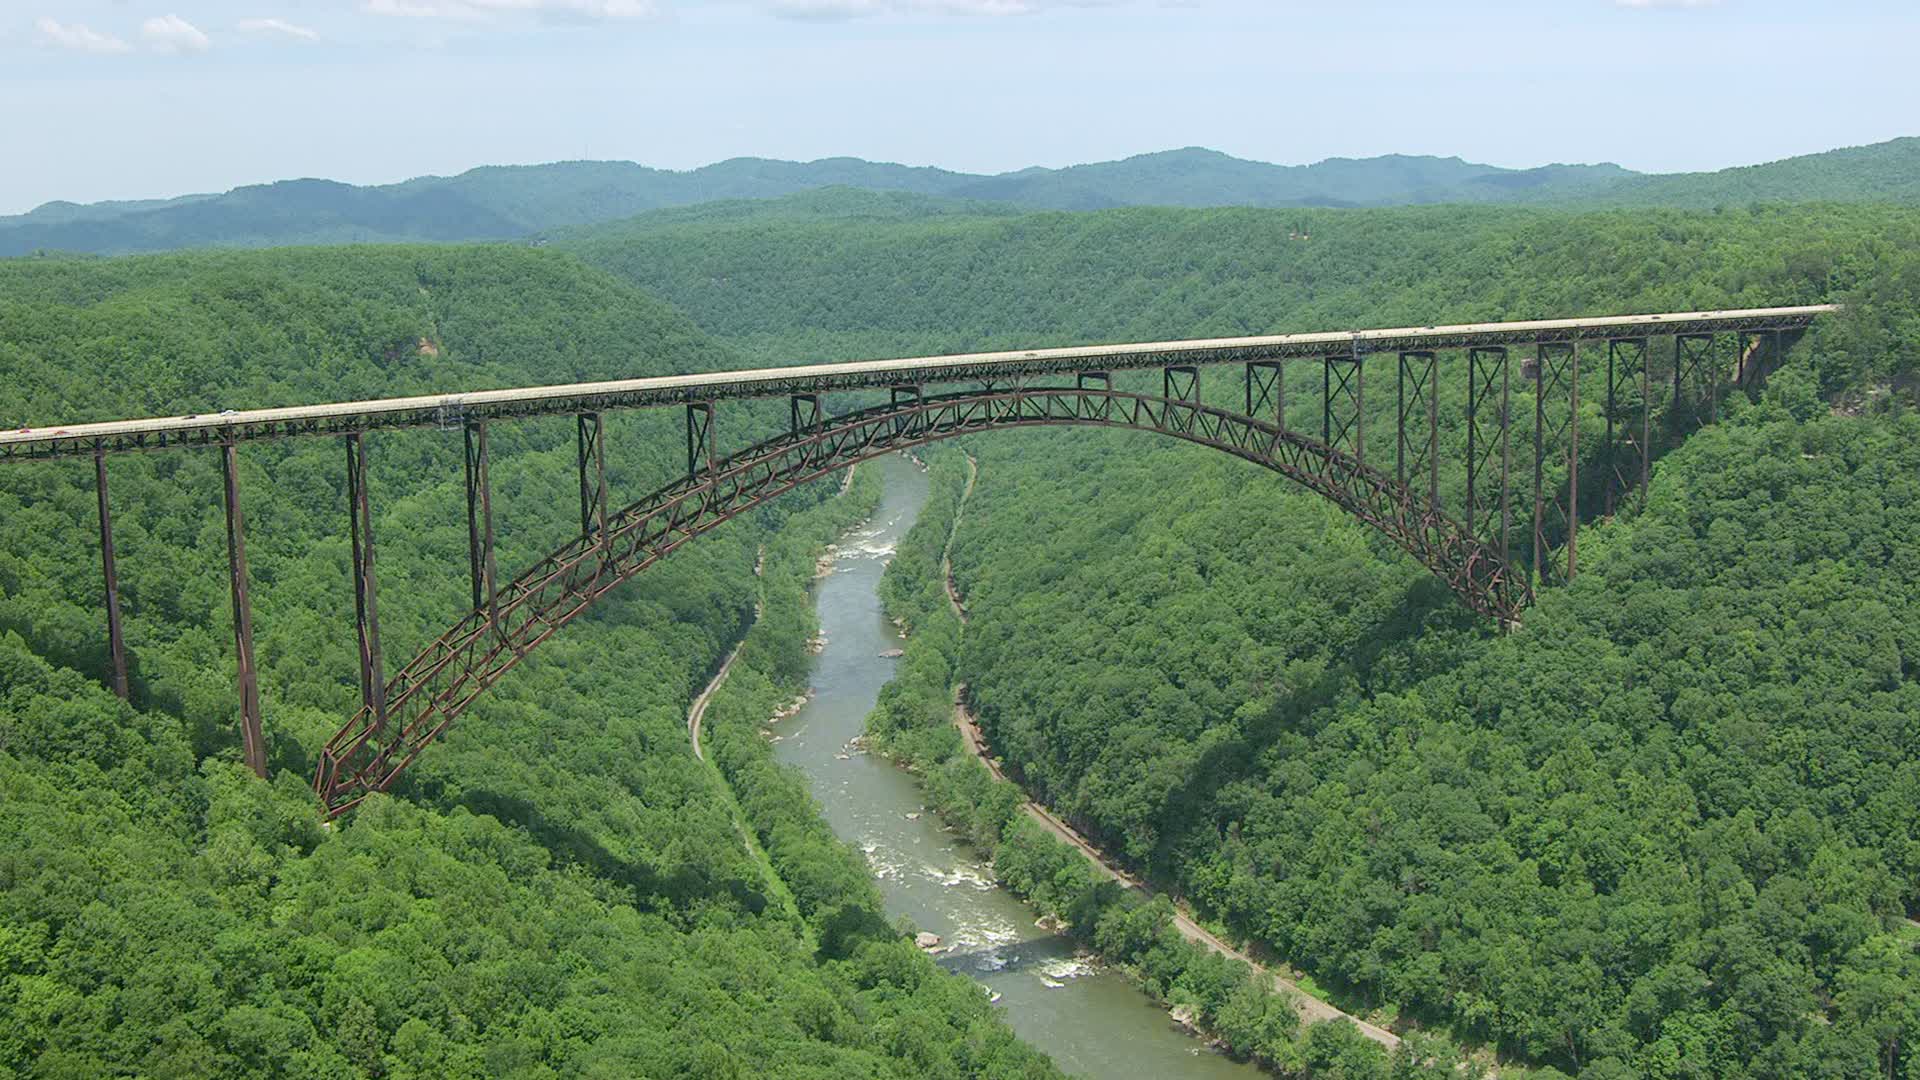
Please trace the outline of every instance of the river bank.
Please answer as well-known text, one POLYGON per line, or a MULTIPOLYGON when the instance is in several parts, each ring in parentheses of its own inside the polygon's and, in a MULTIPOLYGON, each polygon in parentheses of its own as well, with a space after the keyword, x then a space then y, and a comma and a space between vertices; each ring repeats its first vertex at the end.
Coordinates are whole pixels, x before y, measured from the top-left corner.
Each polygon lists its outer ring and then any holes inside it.
POLYGON ((899 650, 902 637, 883 609, 879 593, 882 574, 928 499, 928 478, 904 458, 887 458, 870 466, 882 474, 883 494, 870 522, 845 534, 834 548, 830 571, 815 583, 814 600, 822 646, 808 680, 813 694, 796 715, 768 724, 776 760, 800 768, 832 829, 867 855, 889 914, 939 938, 931 953, 937 964, 983 983, 1015 1031, 1070 1071, 1089 1076, 1157 1076, 1206 1080, 1258 1076, 1251 1066, 1232 1062, 1180 1030, 1154 1001, 1123 974, 1093 960, 1080 945, 996 882, 993 867, 970 842, 940 822, 918 777, 861 748, 867 716, 907 659, 881 655, 899 650))

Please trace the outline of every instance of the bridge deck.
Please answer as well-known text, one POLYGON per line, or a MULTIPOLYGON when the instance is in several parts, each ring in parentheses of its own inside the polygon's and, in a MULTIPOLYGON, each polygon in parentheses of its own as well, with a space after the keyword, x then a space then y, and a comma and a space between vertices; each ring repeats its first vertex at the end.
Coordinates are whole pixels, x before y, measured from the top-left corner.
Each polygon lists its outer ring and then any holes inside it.
POLYGON ((992 380, 1110 370, 1490 346, 1737 331, 1800 329, 1837 305, 1805 306, 1325 332, 1061 348, 910 358, 694 374, 398 398, 10 430, 0 434, 0 460, 41 459, 188 446, 383 429, 457 424, 466 420, 516 418, 746 398, 821 393, 940 382, 992 380))

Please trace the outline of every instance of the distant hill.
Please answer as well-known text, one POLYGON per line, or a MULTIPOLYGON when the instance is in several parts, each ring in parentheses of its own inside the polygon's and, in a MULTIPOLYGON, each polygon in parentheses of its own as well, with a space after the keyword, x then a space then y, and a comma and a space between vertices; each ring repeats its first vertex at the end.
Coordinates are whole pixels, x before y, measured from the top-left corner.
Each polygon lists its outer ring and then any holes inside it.
POLYGON ((360 242, 483 241, 532 237, 556 228, 624 218, 650 210, 728 200, 773 198, 830 186, 943 195, 978 178, 939 170, 838 159, 803 163, 738 158, 687 172, 673 172, 620 162, 566 162, 534 166, 486 166, 452 177, 426 177, 392 185, 362 187, 311 178, 238 188, 223 195, 141 203, 96 204, 93 208, 54 203, 18 217, 0 218, 0 255, 18 255, 38 250, 113 253, 207 247, 239 247, 360 242))
POLYGON ((1444 203, 1643 204, 1701 206, 1762 200, 1920 201, 1920 139, 1907 139, 1712 173, 1648 176, 1608 164, 1507 169, 1441 157, 1393 155, 1285 166, 1246 160, 1196 147, 1057 169, 1031 168, 992 176, 839 157, 805 163, 742 157, 687 171, 660 170, 626 162, 568 162, 531 166, 489 166, 450 177, 424 177, 398 184, 364 187, 317 179, 292 180, 176 199, 91 204, 50 203, 22 216, 0 217, 0 256, 47 250, 100 253, 318 243, 412 241, 459 242, 535 238, 555 230, 610 221, 665 208, 776 198, 833 187, 1032 209, 1083 210, 1123 206, 1351 207, 1444 203))
POLYGON ((1206 206, 1369 206, 1451 202, 1512 201, 1516 193, 1547 189, 1568 197, 1595 191, 1616 180, 1636 175, 1616 165, 1549 166, 1519 171, 1469 163, 1457 158, 1393 155, 1364 159, 1336 158, 1305 166, 1282 166, 1239 159, 1209 149, 1190 148, 1056 170, 1033 169, 977 180, 947 194, 1052 209, 1097 209, 1131 205, 1206 206))
POLYGON ((1920 203, 1920 137, 1907 137, 1876 144, 1840 149, 1758 165, 1731 168, 1714 172, 1632 176, 1598 193, 1596 201, 1623 204, 1705 207, 1756 202, 1813 201, 1920 203))
POLYGON ((217 197, 211 194, 195 194, 166 199, 107 201, 90 204, 78 204, 62 200, 48 202, 23 215, 13 216, 0 215, 0 227, 18 224, 35 224, 48 225, 103 220, 171 206, 177 206, 217 197))

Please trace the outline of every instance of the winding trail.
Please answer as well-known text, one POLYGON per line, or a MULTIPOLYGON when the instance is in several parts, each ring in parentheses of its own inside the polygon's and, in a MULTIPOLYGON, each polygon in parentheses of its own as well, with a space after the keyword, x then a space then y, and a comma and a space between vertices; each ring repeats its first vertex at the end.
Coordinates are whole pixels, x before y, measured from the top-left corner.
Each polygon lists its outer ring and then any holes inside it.
MULTIPOLYGON (((1170 895, 1174 907, 1173 925, 1183 937, 1223 956, 1238 959, 1269 978, 1275 988, 1289 997, 1305 1024, 1342 1019, 1352 1022, 1364 1035, 1391 1050, 1402 1042, 1398 1034, 1360 1019, 1304 991, 1295 981, 1263 964, 1244 951, 1234 947, 1195 921, 1183 899, 1170 895)), ((1033 798, 1024 798, 1022 810, 1052 835, 1076 848, 1103 875, 1150 898, 1157 894, 1150 885, 1128 873, 1075 829, 1033 798)), ((984 765, 995 779, 1013 783, 991 753, 974 715, 966 704, 967 685, 962 683, 955 687, 954 721, 968 750, 984 765)), ((977 481, 977 462, 968 454, 969 477, 943 553, 942 572, 949 605, 964 626, 969 620, 951 571, 951 554, 960 519, 977 481)))
POLYGON ((692 702, 688 712, 688 728, 692 749, 697 759, 705 761, 701 743, 701 732, 704 715, 713 696, 725 682, 734 663, 744 647, 744 638, 728 655, 710 682, 692 702))
POLYGON ((956 538, 960 519, 973 493, 977 479, 978 472, 976 459, 969 453, 965 455, 968 467, 968 477, 943 550, 941 570, 947 599, 953 612, 963 625, 968 622, 968 617, 960 598, 952 572, 951 555, 956 538))
MULTIPOLYGON (((704 761, 704 755, 701 743, 701 731, 704 715, 713 697, 725 682, 746 643, 746 633, 740 639, 724 660, 709 683, 692 701, 688 711, 687 724, 692 750, 697 759, 704 761)), ((764 568, 765 550, 763 545, 757 554, 754 572, 756 577, 761 576, 764 568)), ((761 601, 756 600, 753 619, 748 625, 749 631, 762 615, 763 606, 761 601)))
MULTIPOLYGON (((774 867, 772 861, 750 828, 726 774, 717 764, 706 762, 701 742, 702 722, 710 702, 726 681, 735 662, 743 651, 747 635, 763 613, 764 600, 756 599, 752 620, 707 685, 689 704, 687 724, 693 754, 715 775, 742 847, 758 867, 771 895, 775 897, 803 938, 817 948, 818 943, 809 925, 802 916, 790 889, 774 867)), ((753 570, 756 577, 762 576, 765 560, 765 546, 760 545, 753 570)))

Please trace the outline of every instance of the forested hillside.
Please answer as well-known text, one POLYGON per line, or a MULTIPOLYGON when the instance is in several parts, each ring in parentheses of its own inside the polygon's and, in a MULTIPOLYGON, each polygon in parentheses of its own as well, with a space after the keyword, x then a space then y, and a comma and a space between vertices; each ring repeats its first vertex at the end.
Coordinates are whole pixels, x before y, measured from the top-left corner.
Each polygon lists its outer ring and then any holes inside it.
POLYGON ((1515 170, 1444 157, 1393 154, 1285 167, 1193 147, 1060 168, 1029 168, 992 176, 835 157, 806 163, 741 157, 687 171, 658 170, 629 162, 572 161, 530 166, 487 166, 449 177, 429 176, 389 185, 358 186, 316 178, 291 179, 214 194, 94 204, 49 203, 27 214, 0 218, 0 257, 44 250, 103 253, 296 244, 529 240, 568 227, 613 222, 642 212, 728 200, 766 200, 838 186, 1031 209, 1089 211, 1123 206, 1368 207, 1405 205, 1518 203, 1563 205, 1742 206, 1755 201, 1809 200, 1914 203, 1920 195, 1920 139, 1910 138, 1709 173, 1641 175, 1614 165, 1553 164, 1515 170))
MULTIPOLYGON (((1813 205, 1723 211, 1558 212, 1447 208, 1347 212, 1151 211, 891 221, 775 210, 706 222, 643 220, 577 244, 584 256, 646 284, 760 360, 803 360, 1045 344, 1839 300, 1849 307, 1810 333, 1758 404, 1735 399, 1724 419, 1660 460, 1644 507, 1581 532, 1583 577, 1545 595, 1511 636, 1481 625, 1417 567, 1320 501, 1207 451, 1120 433, 1046 432, 977 440, 981 481, 956 539, 954 569, 972 615, 952 677, 968 683, 993 746, 1036 792, 1137 868, 1187 894, 1222 925, 1310 972, 1348 1005, 1582 1077, 1911 1076, 1920 1066, 1920 815, 1920 691, 1915 681, 1917 428, 1907 398, 1920 353, 1920 216, 1905 210, 1813 205)), ((1588 438, 1605 422, 1590 392, 1581 417, 1588 438)), ((901 559, 900 572, 927 575, 929 559, 901 559)))
POLYGON ((566 236, 564 247, 645 287, 760 360, 848 359, 942 351, 1405 325, 1620 311, 1664 311, 1844 300, 1873 313, 1831 320, 1811 361, 1828 393, 1920 367, 1920 307, 1912 249, 1920 239, 1920 216, 1895 208, 1832 205, 1701 212, 1643 210, 1590 212, 1447 207, 1344 211, 1130 209, 1088 214, 981 215, 850 192, 760 204, 734 204, 701 216, 678 210, 566 236))
MULTIPOLYGON (((1010 1035, 970 983, 943 975, 883 920, 869 885, 830 910, 792 906, 789 890, 745 845, 724 784, 689 753, 683 725, 687 700, 746 625, 763 584, 752 570, 762 538, 827 535, 862 512, 858 503, 805 492, 703 540, 630 585, 504 680, 396 792, 323 829, 308 784, 313 751, 357 704, 341 446, 329 439, 245 447, 240 456, 272 782, 257 782, 238 765, 219 469, 212 452, 117 456, 110 461, 134 688, 131 705, 106 692, 90 466, 15 463, 0 475, 0 903, 0 1076, 1052 1076, 1050 1065, 1010 1035)), ((715 368, 739 361, 655 300, 561 255, 517 249, 368 249, 0 263, 0 414, 12 425, 715 368)), ((466 605, 464 504, 457 437, 427 430, 369 437, 388 661, 412 655, 466 605)), ((575 491, 572 423, 564 419, 495 426, 493 475, 504 574, 566 537, 575 491)), ((677 469, 678 417, 621 416, 608 421, 615 498, 636 498, 677 469)), ((816 838, 815 858, 859 858, 816 838)), ((757 422, 741 410, 728 430, 744 438, 757 422)))

